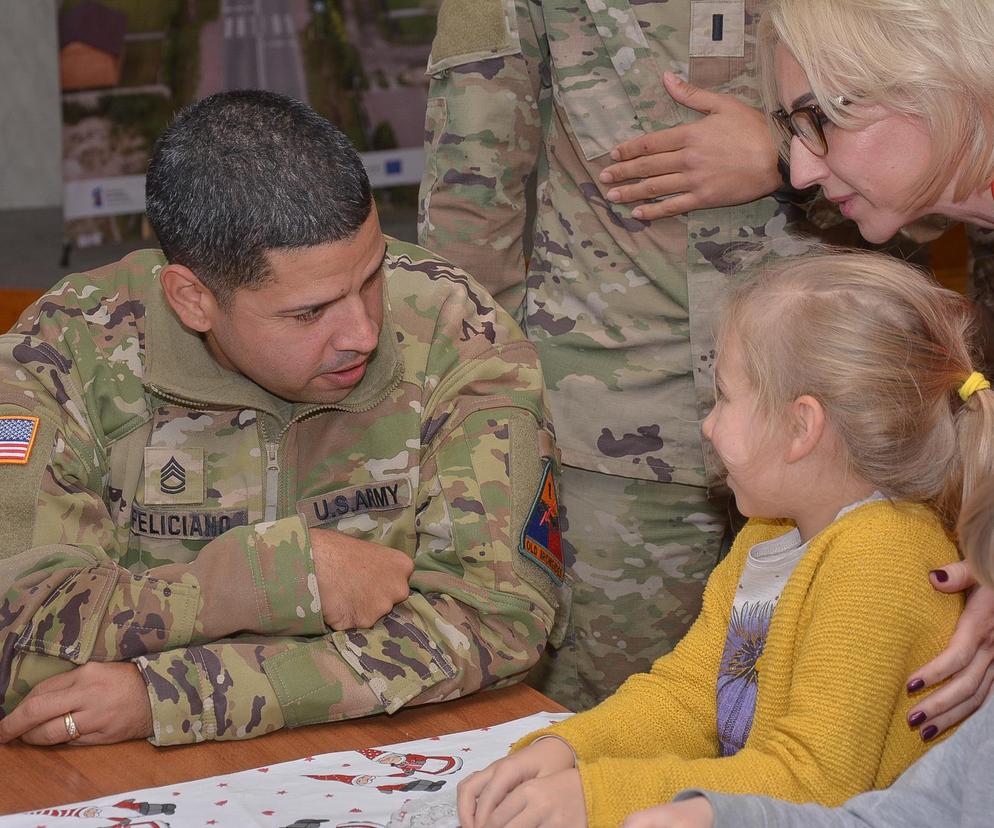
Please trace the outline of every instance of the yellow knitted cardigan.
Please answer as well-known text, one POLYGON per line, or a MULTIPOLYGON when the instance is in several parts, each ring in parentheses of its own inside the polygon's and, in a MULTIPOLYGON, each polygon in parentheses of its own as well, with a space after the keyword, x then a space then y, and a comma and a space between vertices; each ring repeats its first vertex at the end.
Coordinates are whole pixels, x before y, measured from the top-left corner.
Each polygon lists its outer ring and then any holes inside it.
POLYGON ((716 685, 734 594, 751 546, 783 534, 791 525, 782 521, 750 520, 739 534, 728 557, 714 570, 705 590, 701 615, 673 652, 658 659, 649 673, 632 675, 618 691, 594 709, 521 739, 515 750, 548 733, 566 739, 577 755, 590 828, 615 827, 631 812, 670 800, 676 792, 691 787, 721 792, 763 794, 794 801, 835 805, 867 789, 886 787, 928 748, 905 721, 913 701, 904 690, 908 675, 944 649, 962 609, 962 597, 938 593, 928 584, 928 571, 956 559, 957 552, 934 513, 922 506, 878 500, 850 511, 815 536, 787 582, 771 620, 765 650, 758 663, 759 686, 754 721, 745 747, 732 757, 718 756, 716 685))

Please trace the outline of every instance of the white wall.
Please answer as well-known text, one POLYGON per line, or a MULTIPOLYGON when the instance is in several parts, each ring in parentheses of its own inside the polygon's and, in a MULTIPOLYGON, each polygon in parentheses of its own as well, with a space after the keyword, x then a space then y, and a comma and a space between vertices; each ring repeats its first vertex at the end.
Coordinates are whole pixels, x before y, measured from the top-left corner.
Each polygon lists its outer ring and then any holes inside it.
POLYGON ((0 116, 0 209, 22 209, 60 206, 62 201, 61 141, 61 120, 58 66, 57 15, 56 0, 0 0, 0 116))

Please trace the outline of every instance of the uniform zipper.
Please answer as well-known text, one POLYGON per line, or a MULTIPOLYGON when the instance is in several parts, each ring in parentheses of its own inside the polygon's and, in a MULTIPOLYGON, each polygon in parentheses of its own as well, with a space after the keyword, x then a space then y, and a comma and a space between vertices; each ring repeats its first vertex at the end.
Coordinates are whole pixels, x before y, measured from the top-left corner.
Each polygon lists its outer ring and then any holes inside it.
POLYGON ((189 407, 189 408, 206 410, 212 407, 209 403, 205 403, 196 401, 166 392, 154 385, 148 385, 149 390, 154 394, 164 400, 189 407))
POLYGON ((267 459, 266 474, 266 500, 264 521, 269 522, 275 521, 277 517, 277 512, 279 485, 279 472, 278 455, 279 443, 266 442, 267 459))

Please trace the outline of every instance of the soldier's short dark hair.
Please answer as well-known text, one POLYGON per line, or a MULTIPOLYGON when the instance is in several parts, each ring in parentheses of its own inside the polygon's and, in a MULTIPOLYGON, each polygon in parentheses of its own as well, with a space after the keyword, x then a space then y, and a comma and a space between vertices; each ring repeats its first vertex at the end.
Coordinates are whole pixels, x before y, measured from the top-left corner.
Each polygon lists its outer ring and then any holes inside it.
POLYGON ((271 275, 266 253, 271 250, 303 247, 351 239, 372 210, 370 184, 358 154, 341 131, 305 104, 285 96, 260 90, 219 92, 182 110, 155 144, 146 179, 146 213, 167 259, 191 269, 224 307, 239 289, 263 286, 271 275))

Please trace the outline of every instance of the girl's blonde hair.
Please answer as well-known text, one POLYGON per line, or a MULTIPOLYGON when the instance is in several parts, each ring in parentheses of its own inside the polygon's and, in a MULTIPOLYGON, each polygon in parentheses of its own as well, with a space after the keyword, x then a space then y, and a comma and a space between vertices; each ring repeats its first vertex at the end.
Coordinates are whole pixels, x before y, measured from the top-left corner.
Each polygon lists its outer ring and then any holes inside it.
POLYGON ((758 51, 761 59, 763 98, 769 112, 780 108, 773 68, 775 48, 781 44, 793 55, 805 73, 818 104, 831 121, 847 129, 866 125, 856 104, 880 105, 894 112, 922 119, 933 143, 933 156, 928 172, 915 185, 910 206, 918 210, 935 203, 952 180, 956 179, 954 198, 957 202, 989 185, 994 177, 994 13, 990 0, 771 0, 760 25, 758 51))
POLYGON ((972 570, 978 581, 989 588, 994 589, 994 507, 994 481, 988 481, 977 489, 963 505, 958 526, 958 537, 960 546, 972 570))
POLYGON ((850 469, 888 496, 932 505, 950 528, 956 523, 962 501, 994 470, 994 390, 980 390, 962 402, 958 390, 973 371, 972 352, 973 308, 966 298, 943 288, 913 267, 881 253, 827 252, 796 258, 762 273, 734 290, 725 309, 718 333, 719 349, 731 339, 739 348, 746 373, 757 394, 757 406, 776 423, 794 400, 807 393, 819 401, 839 434, 850 469))

